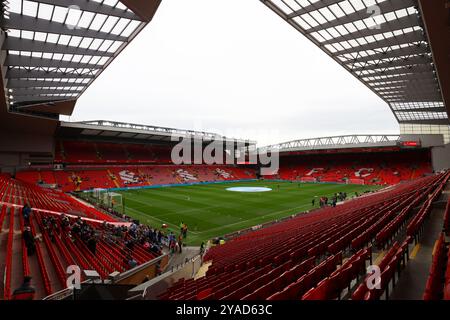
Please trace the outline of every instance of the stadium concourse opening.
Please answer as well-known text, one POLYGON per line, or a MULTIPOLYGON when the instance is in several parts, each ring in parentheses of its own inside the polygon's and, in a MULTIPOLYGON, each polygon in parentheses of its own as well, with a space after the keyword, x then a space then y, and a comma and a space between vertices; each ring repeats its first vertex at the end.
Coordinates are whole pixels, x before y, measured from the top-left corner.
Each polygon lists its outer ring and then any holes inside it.
MULTIPOLYGON (((351 134, 294 140, 263 147, 249 137, 234 138, 211 132, 104 120, 74 122, 62 121, 60 117, 72 115, 78 99, 115 59, 157 16, 161 0, 70 0, 12 0, 0 2, 1 85, 0 110, 0 300, 231 300, 255 300, 273 304, 277 300, 450 300, 450 131, 449 0, 301 0, 261 0, 261 6, 281 17, 279 24, 288 23, 326 54, 386 103, 399 125, 399 134, 351 134), (181 140, 192 140, 192 150, 211 151, 216 159, 231 158, 231 162, 211 163, 195 154, 184 155, 185 163, 174 163, 172 151, 181 140), (277 158, 276 169, 266 159, 277 158)), ((335 102, 330 98, 331 113, 337 112, 335 102)))

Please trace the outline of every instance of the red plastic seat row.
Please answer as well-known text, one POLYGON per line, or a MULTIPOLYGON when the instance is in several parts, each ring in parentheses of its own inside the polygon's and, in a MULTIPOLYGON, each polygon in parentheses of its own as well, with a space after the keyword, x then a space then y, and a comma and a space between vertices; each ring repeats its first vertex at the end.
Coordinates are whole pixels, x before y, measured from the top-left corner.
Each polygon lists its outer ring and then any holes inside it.
POLYGON ((13 247, 14 227, 14 210, 11 206, 9 216, 9 229, 7 241, 6 252, 6 259, 5 274, 4 297, 5 300, 10 300, 12 292, 11 286, 12 264, 13 247))
POLYGON ((352 256, 336 270, 327 277, 317 284, 317 286, 311 289, 303 295, 302 300, 329 300, 339 298, 342 291, 350 285, 351 281, 359 276, 359 275, 365 268, 366 260, 371 260, 371 247, 361 250, 352 256))
MULTIPOLYGON (((395 281, 395 273, 400 270, 401 263, 405 261, 403 256, 407 255, 408 247, 412 241, 412 237, 408 237, 400 244, 396 241, 389 250, 383 257, 378 265, 381 273, 381 277, 379 287, 372 288, 368 289, 368 282, 370 275, 364 278, 362 282, 358 285, 356 289, 352 294, 351 299, 354 300, 378 300, 388 288, 389 283, 391 280, 395 281)), ((377 281, 373 281, 372 286, 377 281)))
MULTIPOLYGON (((39 242, 35 242, 35 249, 39 267, 43 281, 44 288, 46 296, 52 294, 53 290, 51 285, 49 276, 45 264, 44 259, 39 242)), ((34 237, 36 237, 36 229, 34 225, 33 220, 31 220, 30 227, 31 227, 31 231, 34 237)))
POLYGON ((424 300, 439 300, 443 299, 444 295, 444 289, 446 285, 446 269, 448 269, 448 255, 450 253, 445 242, 445 238, 444 233, 441 233, 436 243, 429 274, 426 285, 425 291, 423 297, 424 300))
POLYGON ((443 229, 447 236, 450 236, 450 197, 447 202, 446 208, 445 209, 444 218, 444 222, 443 229))

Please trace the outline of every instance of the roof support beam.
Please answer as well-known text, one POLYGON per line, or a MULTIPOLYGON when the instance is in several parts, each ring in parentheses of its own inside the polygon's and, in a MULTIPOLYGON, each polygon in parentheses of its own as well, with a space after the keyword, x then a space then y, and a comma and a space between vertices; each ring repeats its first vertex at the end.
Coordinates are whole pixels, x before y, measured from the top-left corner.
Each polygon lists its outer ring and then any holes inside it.
POLYGON ((15 103, 32 102, 41 102, 58 101, 62 101, 70 99, 72 99, 75 97, 67 97, 61 96, 63 97, 45 96, 14 96, 14 101, 15 103))
POLYGON ((55 81, 33 80, 28 80, 10 79, 7 84, 7 88, 13 89, 18 88, 22 88, 45 87, 56 88, 61 87, 85 87, 85 83, 79 83, 55 81))
POLYGON ((443 107, 433 107, 429 108, 417 108, 399 109, 393 110, 396 112, 446 112, 446 109, 443 107))
POLYGON ((386 99, 395 99, 397 98, 402 99, 406 102, 425 102, 423 101, 430 102, 441 102, 442 100, 439 94, 435 93, 429 94, 422 94, 412 95, 408 94, 394 93, 396 94, 385 95, 386 99))
POLYGON ((362 57, 353 58, 347 59, 349 60, 344 63, 348 64, 352 63, 362 63, 372 61, 378 61, 386 59, 393 59, 399 57, 406 57, 411 56, 429 54, 429 49, 427 45, 423 43, 419 44, 392 50, 388 50, 381 52, 374 53, 374 54, 362 57))
POLYGON ((93 79, 95 76, 91 74, 63 73, 64 72, 50 72, 39 70, 32 70, 28 71, 24 69, 9 69, 6 74, 6 78, 11 79, 20 79, 37 78, 56 79, 60 78, 65 79, 93 79))
POLYGON ((411 66, 407 68, 401 68, 377 71, 376 73, 369 73, 361 75, 359 76, 364 79, 374 77, 392 76, 406 74, 414 74, 416 75, 424 73, 430 73, 432 74, 434 70, 432 66, 430 65, 419 65, 415 66, 411 66))
POLYGON ((32 52, 42 52, 60 54, 87 55, 93 56, 97 56, 112 57, 113 53, 104 51, 100 51, 89 49, 79 48, 71 46, 62 45, 27 39, 22 39, 15 37, 7 36, 4 42, 2 49, 5 50, 23 51, 32 52))
POLYGON ((346 49, 340 50, 334 53, 335 56, 351 53, 371 50, 382 49, 380 48, 390 47, 398 45, 426 41, 422 30, 416 30, 416 31, 410 32, 400 36, 395 36, 385 39, 365 44, 346 49))
POLYGON ((381 81, 385 83, 373 84, 370 86, 376 90, 376 88, 384 87, 388 87, 409 86, 414 86, 418 87, 429 86, 438 87, 438 82, 434 79, 415 79, 417 80, 411 79, 400 79, 402 80, 385 81, 381 81))
POLYGON ((395 92, 405 92, 409 93, 413 95, 415 94, 426 93, 435 93, 440 90, 434 86, 426 86, 421 87, 415 86, 406 86, 394 88, 391 87, 375 90, 380 93, 395 92))
POLYGON ((102 67, 101 65, 60 60, 40 58, 34 57, 15 55, 9 54, 6 59, 4 65, 7 66, 13 66, 28 67, 37 68, 41 67, 58 68, 63 68, 86 69, 101 69, 102 67))
POLYGON ((291 19, 298 16, 315 11, 332 5, 344 1, 342 0, 321 0, 323 1, 318 1, 314 3, 304 7, 288 15, 288 18, 291 19))
POLYGON ((34 89, 21 88, 13 90, 13 94, 15 96, 21 96, 40 95, 59 94, 75 94, 79 93, 79 90, 73 90, 53 89, 34 89))
POLYGON ((386 61, 375 64, 368 64, 364 66, 356 67, 352 68, 352 71, 356 71, 373 70, 390 68, 397 67, 406 67, 420 65, 430 65, 432 62, 431 58, 427 56, 416 56, 409 58, 402 58, 389 61, 386 61))
POLYGON ((396 19, 380 24, 378 28, 369 28, 352 32, 320 43, 324 45, 338 43, 345 41, 348 41, 360 38, 367 37, 394 31, 399 30, 410 28, 419 25, 419 19, 417 15, 412 15, 410 16, 406 16, 396 20, 396 19))
POLYGON ((411 98, 413 99, 417 98, 419 99, 424 98, 429 99, 431 98, 437 101, 441 100, 439 93, 435 91, 434 92, 430 91, 421 91, 417 92, 403 91, 390 91, 392 92, 387 92, 381 93, 382 96, 389 97, 395 96, 402 97, 407 99, 411 98))
POLYGON ((70 100, 58 101, 54 102, 50 102, 39 104, 35 104, 28 106, 26 106, 26 111, 31 111, 51 113, 55 113, 70 116, 73 112, 74 106, 75 108, 76 100, 72 98, 70 100))
POLYGON ((428 120, 400 120, 399 123, 402 124, 423 124, 440 125, 447 125, 449 124, 449 120, 447 119, 432 119, 428 120))
POLYGON ((8 29, 24 30, 47 33, 62 34, 72 36, 86 37, 98 39, 127 42, 129 38, 103 32, 81 28, 68 28, 66 24, 61 23, 19 14, 15 13, 9 13, 9 19, 2 17, 2 27, 8 29))
MULTIPOLYGON (((369 18, 373 14, 366 9, 363 9, 328 22, 321 25, 307 30, 308 33, 326 29, 349 23, 369 18)), ((399 1, 388 1, 380 3, 377 5, 383 15, 384 14, 411 7, 415 5, 413 0, 401 0, 399 1)), ((288 16, 291 18, 300 15, 298 13, 303 10, 301 9, 288 16)), ((305 12, 300 14, 304 14, 309 12, 305 12)), ((342 2, 340 1, 333 1, 336 2, 342 2)), ((323 0, 319 2, 324 2, 323 0)))
POLYGON ((377 79, 369 80, 365 80, 366 83, 370 84, 374 83, 376 84, 384 82, 401 81, 413 81, 430 80, 434 80, 435 82, 436 77, 433 73, 429 72, 426 73, 423 73, 419 75, 417 74, 409 74, 393 75, 380 78, 380 76, 374 75, 378 78, 377 79))
POLYGON ((71 6, 77 6, 80 10, 95 13, 104 14, 102 15, 112 16, 120 18, 124 18, 132 20, 141 20, 137 15, 130 11, 122 10, 106 4, 98 2, 83 0, 30 0, 37 2, 67 8, 71 6))
POLYGON ((410 84, 405 84, 394 86, 387 85, 382 87, 374 88, 375 91, 381 94, 384 94, 388 92, 394 92, 392 91, 400 92, 398 91, 405 92, 409 92, 413 93, 418 92, 434 92, 439 91, 438 85, 436 83, 424 86, 418 86, 413 84, 409 85, 410 84))

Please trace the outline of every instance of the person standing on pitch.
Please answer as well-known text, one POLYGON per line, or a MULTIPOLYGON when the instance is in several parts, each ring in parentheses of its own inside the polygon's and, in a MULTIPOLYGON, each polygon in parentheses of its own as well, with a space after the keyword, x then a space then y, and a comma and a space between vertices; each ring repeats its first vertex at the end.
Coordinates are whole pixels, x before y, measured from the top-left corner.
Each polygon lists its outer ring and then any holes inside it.
POLYGON ((181 233, 178 238, 179 253, 182 253, 183 237, 181 233))

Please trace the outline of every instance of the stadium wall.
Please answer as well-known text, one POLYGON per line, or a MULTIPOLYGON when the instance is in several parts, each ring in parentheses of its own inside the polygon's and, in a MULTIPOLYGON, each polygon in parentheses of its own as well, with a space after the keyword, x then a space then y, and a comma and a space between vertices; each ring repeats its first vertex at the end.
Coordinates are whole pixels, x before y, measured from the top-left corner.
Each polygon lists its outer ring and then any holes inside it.
POLYGON ((444 145, 444 138, 442 134, 402 134, 400 140, 403 141, 420 141, 421 143, 421 147, 428 148, 426 147, 431 147, 440 146, 444 145))
POLYGON ((450 144, 444 144, 444 136, 441 134, 401 134, 401 141, 420 141, 422 147, 431 148, 431 155, 432 167, 435 172, 450 168, 450 144))
POLYGON ((128 293, 130 297, 138 296, 142 297, 146 300, 157 300, 158 296, 166 291, 169 287, 173 286, 176 282, 182 278, 187 279, 193 278, 195 276, 202 265, 203 261, 201 256, 197 255, 183 264, 177 267, 173 270, 165 273, 149 281, 139 285, 132 289, 128 293))
POLYGON ((38 134, 19 132, 0 132, 1 139, 0 140, 0 172, 4 172, 14 174, 17 168, 27 166, 31 163, 35 163, 52 161, 53 157, 54 143, 53 135, 38 134))
POLYGON ((433 147, 431 150, 432 158, 432 166, 434 171, 439 171, 445 169, 449 169, 450 167, 450 144, 445 144, 447 145, 433 147))

